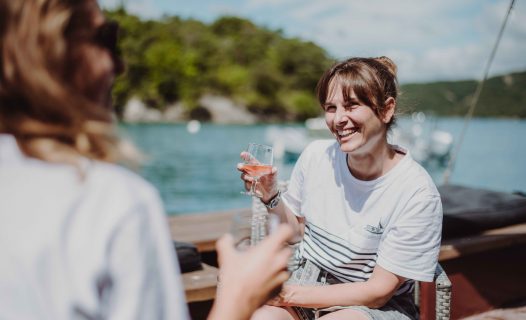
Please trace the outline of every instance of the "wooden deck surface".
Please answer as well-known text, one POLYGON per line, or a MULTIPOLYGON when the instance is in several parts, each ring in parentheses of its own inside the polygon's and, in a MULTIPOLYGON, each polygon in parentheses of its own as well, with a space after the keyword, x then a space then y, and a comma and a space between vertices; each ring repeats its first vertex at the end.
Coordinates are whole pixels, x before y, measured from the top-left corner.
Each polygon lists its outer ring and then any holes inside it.
MULTIPOLYGON (((473 301, 481 301, 487 304, 485 310, 492 308, 490 303, 493 298, 478 284, 489 282, 490 292, 499 286, 503 287, 497 290, 503 295, 508 291, 512 292, 510 297, 516 296, 509 287, 503 286, 499 283, 492 283, 488 280, 496 280, 490 275, 482 276, 483 281, 474 281, 475 272, 466 279, 465 274, 455 272, 454 264, 461 264, 460 271, 470 267, 475 271, 489 268, 491 260, 500 259, 490 253, 495 249, 505 250, 518 245, 526 244, 526 223, 490 230, 478 235, 446 240, 443 240, 440 252, 439 259, 443 267, 453 266, 447 272, 455 286, 453 300, 465 300, 465 295, 469 293, 473 301), (481 254, 487 254, 487 257, 480 259, 481 254), (469 260, 478 259, 474 263, 469 260)), ((251 215, 250 209, 241 209, 210 213, 181 215, 168 218, 171 233, 174 240, 184 241, 194 243, 198 248, 200 252, 215 252, 215 241, 222 235, 230 230, 232 218, 237 214, 251 215)), ((204 270, 182 275, 188 302, 209 300, 214 298, 217 282, 217 268, 207 266, 204 270)), ((467 315, 481 312, 482 308, 478 312, 474 309, 468 312, 461 311, 460 305, 465 303, 453 301, 454 305, 452 315, 452 319, 462 318, 462 312, 467 315)), ((515 316, 524 316, 523 309, 509 313, 501 319, 516 319, 515 316)), ((509 270, 511 274, 517 275, 517 271, 509 270)), ((480 317, 475 320, 487 318, 480 317)))
POLYGON ((513 308, 503 309, 498 309, 471 316, 461 319, 464 320, 522 320, 526 319, 526 306, 524 307, 513 308))
POLYGON ((200 252, 206 252, 215 251, 215 242, 224 234, 229 232, 232 219, 236 214, 251 214, 250 208, 241 209, 208 213, 191 214, 187 214, 169 217, 168 220, 172 239, 180 241, 189 242, 195 244, 200 252))
POLYGON ((204 301, 214 299, 216 293, 218 270, 217 268, 203 264, 203 270, 195 271, 182 274, 183 283, 185 290, 186 298, 187 302, 204 301))
MULTIPOLYGON (((172 238, 176 240, 194 243, 200 252, 206 252, 215 251, 215 242, 220 236, 229 231, 233 216, 237 214, 250 214, 250 208, 209 213, 195 214, 190 214, 168 217, 172 238)), ((526 243, 526 223, 502 228, 490 230, 478 235, 464 237, 446 240, 443 240, 439 257, 440 261, 450 260, 461 256, 522 243, 526 243)))
POLYGON ((513 245, 526 243, 526 223, 495 229, 489 230, 478 235, 462 237, 443 241, 439 257, 439 261, 444 261, 457 258, 462 256, 500 248, 508 247, 513 245))

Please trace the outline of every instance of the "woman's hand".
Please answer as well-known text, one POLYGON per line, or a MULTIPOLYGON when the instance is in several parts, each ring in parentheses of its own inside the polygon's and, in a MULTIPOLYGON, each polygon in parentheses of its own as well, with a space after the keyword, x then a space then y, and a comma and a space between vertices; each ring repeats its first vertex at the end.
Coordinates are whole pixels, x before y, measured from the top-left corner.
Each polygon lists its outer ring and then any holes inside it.
POLYGON ((281 290, 279 294, 268 301, 267 300, 267 304, 272 306, 281 307, 294 306, 293 300, 294 294, 298 287, 297 285, 284 285, 281 290))
POLYGON ((235 250, 232 236, 228 234, 222 237, 216 244, 220 269, 220 282, 214 306, 209 319, 248 319, 252 313, 269 299, 270 294, 282 285, 289 277, 286 267, 291 251, 286 245, 292 234, 292 229, 286 225, 281 225, 276 232, 263 240, 260 244, 245 251, 235 250))
MULTIPOLYGON (((266 204, 270 199, 276 195, 278 191, 277 180, 277 167, 272 167, 271 173, 261 176, 258 181, 256 188, 256 193, 261 199, 266 204)), ((244 182, 244 186, 246 190, 250 190, 253 182, 254 184, 254 179, 243 168, 243 163, 238 163, 237 169, 242 172, 241 178, 244 182)), ((243 161, 248 161, 251 163, 257 164, 257 160, 251 158, 249 152, 244 151, 239 155, 243 161)))

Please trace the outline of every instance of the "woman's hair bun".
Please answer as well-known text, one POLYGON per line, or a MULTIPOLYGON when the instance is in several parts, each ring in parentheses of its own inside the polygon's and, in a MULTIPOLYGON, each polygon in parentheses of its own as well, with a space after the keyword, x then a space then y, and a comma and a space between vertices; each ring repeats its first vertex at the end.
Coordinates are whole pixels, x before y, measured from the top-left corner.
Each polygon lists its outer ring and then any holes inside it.
POLYGON ((385 56, 381 56, 381 57, 374 58, 374 60, 380 63, 386 67, 390 73, 394 76, 396 76, 397 72, 397 67, 395 63, 389 58, 385 56))

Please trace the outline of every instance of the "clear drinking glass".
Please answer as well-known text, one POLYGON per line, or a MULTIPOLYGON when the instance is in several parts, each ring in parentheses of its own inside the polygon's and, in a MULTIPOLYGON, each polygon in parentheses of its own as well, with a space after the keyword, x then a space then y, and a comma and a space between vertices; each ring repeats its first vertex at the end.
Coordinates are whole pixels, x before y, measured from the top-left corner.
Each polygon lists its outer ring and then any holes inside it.
POLYGON ((279 225, 279 219, 275 214, 256 215, 249 212, 241 212, 234 215, 231 221, 230 232, 234 239, 234 244, 237 249, 242 251, 251 246, 257 245, 261 241, 267 236, 273 233, 279 225))
POLYGON ((234 239, 234 246, 239 250, 243 251, 247 249, 251 246, 251 239, 252 235, 253 221, 252 214, 249 212, 242 212, 234 215, 232 219, 230 229, 230 233, 234 239))
MULTIPOLYGON (((231 221, 230 232, 234 239, 234 245, 237 250, 242 251, 248 250, 250 247, 255 246, 267 236, 273 233, 279 225, 280 221, 276 215, 272 214, 260 215, 247 211, 245 212, 240 212, 234 215, 231 221), (257 238, 260 236, 264 238, 257 238)), ((272 298, 278 295, 281 290, 281 286, 279 286, 269 294, 269 298, 272 298)), ((218 277, 218 287, 220 284, 220 277, 218 277)))
POLYGON ((246 171, 248 175, 254 179, 251 188, 248 192, 241 192, 244 194, 259 197, 259 196, 256 192, 257 183, 259 182, 259 178, 264 175, 270 174, 272 170, 273 160, 273 150, 271 146, 260 144, 250 143, 247 149, 248 157, 244 161, 242 169, 246 171))

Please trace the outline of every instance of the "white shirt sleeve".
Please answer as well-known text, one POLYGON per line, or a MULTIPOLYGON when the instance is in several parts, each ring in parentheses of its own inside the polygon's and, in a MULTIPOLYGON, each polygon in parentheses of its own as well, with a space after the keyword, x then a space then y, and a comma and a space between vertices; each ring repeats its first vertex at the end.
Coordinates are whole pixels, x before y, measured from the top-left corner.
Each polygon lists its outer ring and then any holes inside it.
POLYGON ((442 207, 440 197, 437 195, 420 198, 411 202, 405 210, 385 233, 379 247, 378 254, 377 264, 389 271, 400 276, 420 281, 432 281, 434 274, 440 248, 442 221, 442 207))
POLYGON ((167 225, 160 200, 155 192, 141 193, 140 200, 132 207, 130 212, 120 221, 114 232, 112 241, 108 249, 109 271, 113 284, 107 307, 108 319, 189 319, 186 303, 175 254, 170 239, 167 225))

